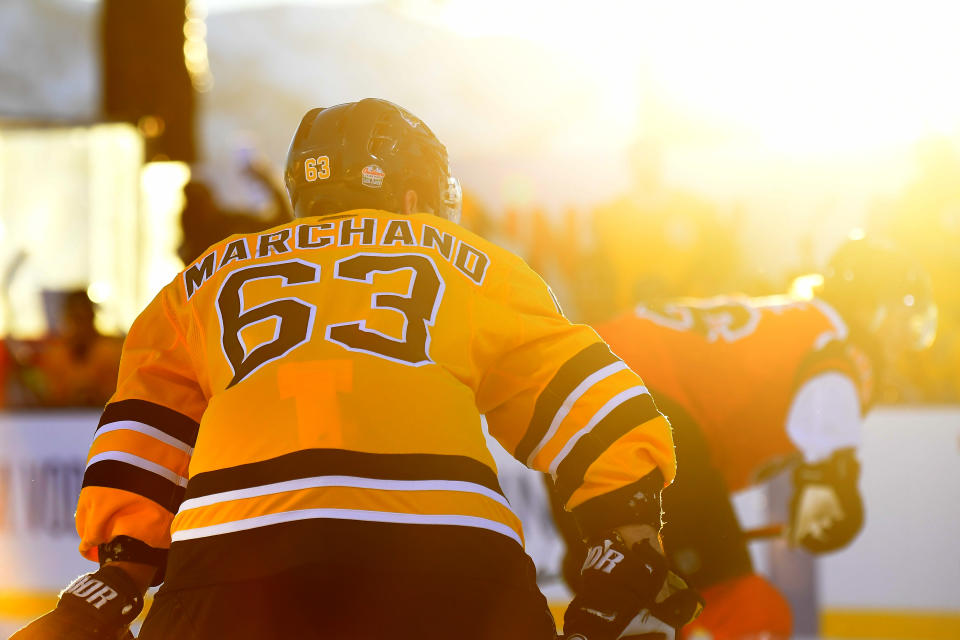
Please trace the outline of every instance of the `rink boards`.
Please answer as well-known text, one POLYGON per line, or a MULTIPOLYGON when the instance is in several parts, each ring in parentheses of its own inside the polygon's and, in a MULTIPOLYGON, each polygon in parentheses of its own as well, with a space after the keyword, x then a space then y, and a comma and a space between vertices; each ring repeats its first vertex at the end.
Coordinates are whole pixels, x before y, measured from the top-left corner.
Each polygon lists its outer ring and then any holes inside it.
MULTIPOLYGON (((884 408, 871 414, 864 429, 862 486, 867 512, 867 525, 854 544, 842 551, 816 560, 815 568, 822 637, 960 639, 960 407, 884 408)), ((0 633, 50 608, 58 592, 70 579, 95 567, 78 555, 72 514, 82 478, 85 456, 98 416, 94 411, 0 413, 0 633)), ((547 595, 561 608, 567 592, 557 578, 564 546, 554 531, 540 476, 523 467, 494 445, 502 486, 524 524, 527 548, 537 565, 539 579, 547 595)), ((753 526, 767 522, 762 491, 741 495, 736 504, 746 526, 753 526)), ((760 571, 765 567, 764 546, 752 549, 760 571)))

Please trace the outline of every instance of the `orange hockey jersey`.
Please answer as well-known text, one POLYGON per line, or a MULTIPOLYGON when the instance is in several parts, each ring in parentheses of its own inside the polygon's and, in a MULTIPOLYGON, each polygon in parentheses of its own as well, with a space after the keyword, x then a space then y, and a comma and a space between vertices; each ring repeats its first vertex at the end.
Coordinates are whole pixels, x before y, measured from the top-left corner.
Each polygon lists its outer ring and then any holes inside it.
POLYGON ((596 328, 600 335, 626 363, 642 373, 654 396, 681 409, 696 423, 707 441, 713 461, 721 471, 731 492, 746 487, 758 471, 798 452, 786 434, 785 423, 793 395, 803 382, 820 373, 835 370, 851 377, 858 388, 862 407, 868 406, 874 384, 870 360, 848 341, 846 325, 836 312, 821 300, 800 301, 784 297, 756 298, 730 297, 704 300, 681 300, 660 305, 643 305, 596 328))
POLYGON ((95 560, 97 545, 122 534, 171 550, 167 579, 183 584, 241 578, 272 572, 292 563, 336 561, 331 532, 349 522, 353 538, 384 523, 423 536, 429 528, 444 528, 444 542, 484 532, 521 549, 522 528, 501 491, 481 427, 480 414, 486 414, 490 433, 523 463, 554 476, 568 508, 637 480, 658 467, 669 483, 676 471, 671 433, 639 377, 614 356, 591 328, 567 322, 545 283, 518 258, 445 220, 426 214, 407 216, 363 209, 341 215, 298 220, 262 233, 230 237, 210 248, 158 294, 133 325, 124 346, 117 391, 105 409, 90 451, 76 517, 83 555, 95 560), (251 550, 268 548, 276 561, 251 550))

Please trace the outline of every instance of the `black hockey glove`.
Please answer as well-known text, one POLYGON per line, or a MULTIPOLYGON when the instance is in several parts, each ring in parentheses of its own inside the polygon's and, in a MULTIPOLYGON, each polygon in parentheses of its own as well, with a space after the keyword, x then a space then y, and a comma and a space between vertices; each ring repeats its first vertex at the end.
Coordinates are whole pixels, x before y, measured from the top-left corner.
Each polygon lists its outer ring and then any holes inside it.
POLYGON ((679 640, 679 628, 695 619, 702 609, 702 599, 680 577, 668 570, 665 558, 646 542, 637 543, 630 550, 615 531, 589 541, 587 555, 582 569, 578 593, 567 608, 564 619, 564 639, 569 640, 610 640, 638 637, 663 638, 667 640, 679 640))
POLYGON ((80 576, 62 592, 58 605, 53 611, 36 620, 13 635, 9 640, 121 640, 133 638, 127 627, 139 614, 143 607, 143 598, 133 580, 120 568, 108 565, 93 573, 80 576))
POLYGON ((860 469, 852 448, 835 452, 828 460, 815 464, 802 464, 794 470, 794 491, 791 503, 790 539, 813 553, 823 553, 837 550, 849 544, 861 530, 864 520, 863 507, 857 484, 860 469))

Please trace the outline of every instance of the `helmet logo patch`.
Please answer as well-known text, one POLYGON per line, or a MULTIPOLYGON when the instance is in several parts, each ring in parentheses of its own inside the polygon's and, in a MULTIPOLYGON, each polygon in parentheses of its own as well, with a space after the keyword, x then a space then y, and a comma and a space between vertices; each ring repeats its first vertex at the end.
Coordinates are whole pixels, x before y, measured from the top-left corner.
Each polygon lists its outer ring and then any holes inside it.
POLYGON ((361 172, 361 181, 363 186, 377 189, 381 188, 385 174, 384 170, 376 164, 371 164, 364 167, 361 172))

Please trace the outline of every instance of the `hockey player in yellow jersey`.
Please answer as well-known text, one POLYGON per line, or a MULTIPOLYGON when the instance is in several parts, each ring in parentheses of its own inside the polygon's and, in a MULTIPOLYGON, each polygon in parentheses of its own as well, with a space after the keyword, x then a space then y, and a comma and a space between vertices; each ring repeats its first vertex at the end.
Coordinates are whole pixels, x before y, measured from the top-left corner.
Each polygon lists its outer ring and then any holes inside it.
POLYGON ((91 447, 76 516, 82 554, 102 567, 67 587, 56 610, 15 635, 16 640, 118 638, 140 610, 145 587, 163 582, 141 630, 141 639, 383 638, 552 640, 557 633, 523 546, 522 526, 502 493, 480 425, 485 413, 491 434, 524 464, 554 476, 561 501, 574 513, 593 552, 583 570, 584 589, 566 612, 566 637, 607 640, 660 629, 668 636, 698 611, 698 597, 668 571, 659 545, 660 491, 676 474, 671 430, 638 377, 610 352, 592 329, 566 321, 544 282, 518 258, 457 226, 460 187, 449 172, 446 150, 421 120, 390 102, 368 99, 306 113, 291 143, 285 175, 297 220, 262 233, 232 236, 211 247, 162 290, 134 323, 125 342, 117 391, 105 408, 91 447))

